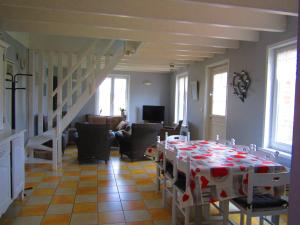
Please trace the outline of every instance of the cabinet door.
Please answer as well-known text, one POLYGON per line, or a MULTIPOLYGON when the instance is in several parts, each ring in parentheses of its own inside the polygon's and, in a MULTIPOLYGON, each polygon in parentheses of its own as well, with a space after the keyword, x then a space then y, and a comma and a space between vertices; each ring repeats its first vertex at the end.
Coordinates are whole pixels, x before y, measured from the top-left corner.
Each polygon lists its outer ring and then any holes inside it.
POLYGON ((11 182, 10 163, 10 156, 9 147, 10 149, 9 143, 0 146, 0 189, 1 187, 0 194, 0 216, 6 211, 11 202, 11 182))
POLYGON ((13 198, 17 198, 21 191, 22 192, 24 188, 25 178, 25 167, 24 169, 25 163, 25 159, 24 140, 24 136, 25 135, 21 134, 12 140, 12 184, 13 198))

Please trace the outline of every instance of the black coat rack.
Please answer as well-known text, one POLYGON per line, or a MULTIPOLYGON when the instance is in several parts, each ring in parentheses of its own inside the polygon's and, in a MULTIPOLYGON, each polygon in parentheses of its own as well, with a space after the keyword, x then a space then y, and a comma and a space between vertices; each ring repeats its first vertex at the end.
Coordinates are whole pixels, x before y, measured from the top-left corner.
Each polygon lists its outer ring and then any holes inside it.
POLYGON ((12 91, 11 96, 11 128, 14 129, 15 129, 15 104, 16 94, 16 90, 24 90, 27 88, 21 87, 17 88, 16 85, 17 81, 17 77, 21 76, 25 76, 29 77, 33 75, 32 74, 28 74, 18 73, 14 75, 10 73, 5 74, 11 77, 9 78, 11 79, 5 79, 6 81, 11 82, 11 88, 5 88, 12 91))

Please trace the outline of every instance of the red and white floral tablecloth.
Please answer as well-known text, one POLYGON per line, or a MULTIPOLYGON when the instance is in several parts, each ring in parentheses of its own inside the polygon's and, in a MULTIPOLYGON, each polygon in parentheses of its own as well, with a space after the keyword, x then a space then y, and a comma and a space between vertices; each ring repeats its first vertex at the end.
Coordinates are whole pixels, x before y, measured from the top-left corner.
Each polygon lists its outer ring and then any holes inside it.
MULTIPOLYGON (((201 203, 230 199, 242 196, 246 194, 248 179, 248 168, 253 167, 256 173, 266 173, 271 172, 284 171, 285 167, 277 163, 264 159, 243 151, 239 151, 233 147, 222 145, 215 142, 202 140, 203 141, 189 141, 191 142, 174 141, 168 142, 166 149, 168 151, 174 151, 175 146, 178 150, 178 154, 179 160, 186 160, 188 154, 190 157, 190 181, 190 188, 187 189, 183 196, 181 196, 182 206, 190 205, 195 202, 196 186, 196 180, 201 185, 202 197, 201 203), (203 196, 203 193, 211 193, 208 195, 203 196)), ((264 187, 262 191, 268 192, 273 191, 268 187, 264 187)), ((160 147, 165 147, 165 143, 161 143, 160 147)), ((154 154, 158 154, 156 150, 154 154)))

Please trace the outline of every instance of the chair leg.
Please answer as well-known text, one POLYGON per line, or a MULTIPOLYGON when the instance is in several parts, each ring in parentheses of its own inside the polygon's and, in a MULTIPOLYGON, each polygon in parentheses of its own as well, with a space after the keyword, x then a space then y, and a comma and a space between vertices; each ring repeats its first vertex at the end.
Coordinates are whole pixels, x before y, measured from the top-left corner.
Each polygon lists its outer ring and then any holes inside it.
POLYGON ((241 213, 240 216, 240 225, 244 225, 244 219, 245 217, 243 213, 241 213))
POLYGON ((184 212, 184 216, 185 218, 184 217, 185 221, 184 224, 187 225, 189 225, 190 221, 190 207, 187 207, 183 210, 185 210, 184 212))
POLYGON ((177 221, 176 215, 177 205, 177 192, 175 188, 173 188, 172 205, 172 225, 176 225, 177 221))
POLYGON ((228 225, 229 217, 229 201, 227 200, 220 202, 220 206, 223 212, 223 225, 228 225))
POLYGON ((251 221, 252 217, 248 215, 247 214, 246 221, 246 225, 251 225, 251 221))
POLYGON ((166 206, 166 193, 167 195, 166 191, 167 192, 166 188, 167 188, 166 182, 166 178, 164 175, 163 182, 163 188, 162 199, 163 203, 162 201, 164 209, 166 206))
POLYGON ((157 180, 156 178, 157 184, 157 192, 161 191, 160 190, 160 169, 157 165, 156 172, 156 176, 157 180))
POLYGON ((264 223, 264 219, 262 215, 260 218, 259 216, 259 225, 263 225, 264 223))

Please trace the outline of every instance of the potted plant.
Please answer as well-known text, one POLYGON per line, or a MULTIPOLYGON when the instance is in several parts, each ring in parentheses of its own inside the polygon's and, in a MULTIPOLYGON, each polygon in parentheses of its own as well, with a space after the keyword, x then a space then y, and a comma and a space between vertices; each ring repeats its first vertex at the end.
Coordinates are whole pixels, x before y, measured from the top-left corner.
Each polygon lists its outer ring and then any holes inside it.
POLYGON ((125 121, 126 120, 126 116, 127 117, 125 113, 126 110, 124 108, 120 108, 121 115, 125 121))

